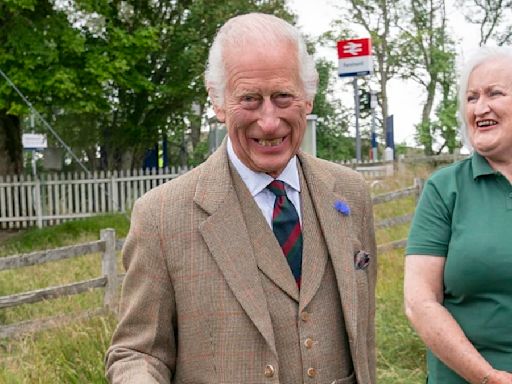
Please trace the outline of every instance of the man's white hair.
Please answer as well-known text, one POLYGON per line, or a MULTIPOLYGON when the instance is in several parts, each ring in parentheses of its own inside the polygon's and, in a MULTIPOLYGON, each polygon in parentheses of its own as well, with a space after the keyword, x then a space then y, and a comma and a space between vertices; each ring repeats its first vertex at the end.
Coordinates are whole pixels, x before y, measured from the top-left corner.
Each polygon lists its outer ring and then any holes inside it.
POLYGON ((469 138, 466 116, 467 92, 469 77, 475 68, 484 63, 491 61, 503 59, 510 60, 510 65, 512 69, 512 47, 496 47, 482 46, 477 49, 467 61, 462 68, 459 83, 460 84, 458 97, 459 105, 458 117, 460 122, 460 133, 463 144, 470 150, 474 150, 469 138))
POLYGON ((296 47, 300 78, 304 88, 305 96, 308 101, 313 101, 316 93, 318 81, 318 75, 313 57, 308 54, 305 43, 301 34, 296 28, 287 22, 275 16, 261 13, 251 13, 231 18, 222 26, 215 37, 209 52, 207 67, 205 73, 205 83, 214 104, 220 106, 224 105, 224 95, 227 79, 224 58, 224 53, 227 48, 235 49, 254 46, 263 47, 270 50, 286 42, 290 42, 296 47))

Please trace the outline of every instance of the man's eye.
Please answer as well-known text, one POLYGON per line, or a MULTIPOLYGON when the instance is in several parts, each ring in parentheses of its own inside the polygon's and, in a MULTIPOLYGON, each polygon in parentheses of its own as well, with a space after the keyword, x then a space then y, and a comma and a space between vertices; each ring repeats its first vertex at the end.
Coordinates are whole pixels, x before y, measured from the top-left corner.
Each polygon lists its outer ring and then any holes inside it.
POLYGON ((273 100, 276 106, 280 108, 284 108, 290 106, 294 98, 293 95, 286 93, 280 93, 273 95, 273 100))
POLYGON ((255 109, 259 106, 260 102, 260 98, 254 95, 245 95, 240 98, 240 102, 243 108, 248 109, 255 109))

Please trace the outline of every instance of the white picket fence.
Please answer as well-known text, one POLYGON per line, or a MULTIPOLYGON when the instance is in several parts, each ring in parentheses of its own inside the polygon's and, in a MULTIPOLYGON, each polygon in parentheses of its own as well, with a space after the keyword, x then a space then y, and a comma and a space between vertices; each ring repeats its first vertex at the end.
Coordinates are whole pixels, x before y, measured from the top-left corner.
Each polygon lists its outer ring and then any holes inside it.
POLYGON ((169 168, 145 171, 141 170, 130 171, 94 172, 89 175, 85 173, 65 173, 44 175, 35 179, 29 175, 12 176, 0 177, 0 229, 24 228, 36 225, 40 228, 44 226, 57 224, 71 219, 82 218, 104 213, 125 212, 131 208, 135 200, 149 190, 188 171, 188 168, 169 168))
MULTIPOLYGON (((39 227, 55 225, 68 220, 87 217, 105 213, 126 212, 131 209, 135 200, 149 190, 188 171, 188 167, 178 168, 163 169, 103 172, 94 172, 89 175, 85 173, 67 173, 45 174, 35 179, 29 175, 0 176, 0 229, 15 229, 35 226, 39 227)), ((375 162, 356 163, 354 160, 339 163, 353 168, 370 178, 389 176, 393 169, 393 163, 375 162)))

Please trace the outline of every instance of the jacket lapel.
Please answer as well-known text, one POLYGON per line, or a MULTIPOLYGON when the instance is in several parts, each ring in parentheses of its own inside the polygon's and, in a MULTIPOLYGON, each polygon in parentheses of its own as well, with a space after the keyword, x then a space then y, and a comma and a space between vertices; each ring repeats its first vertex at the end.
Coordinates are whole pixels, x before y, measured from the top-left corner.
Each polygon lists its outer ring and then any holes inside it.
POLYGON ((299 167, 299 172, 301 187, 302 230, 304 235, 304 243, 302 269, 302 282, 300 296, 299 312, 301 312, 312 300, 321 284, 325 271, 327 260, 327 256, 323 241, 323 235, 319 225, 317 216, 312 202, 308 184, 305 180, 301 167, 299 167))
POLYGON ((325 177, 325 167, 321 169, 315 166, 315 160, 300 152, 299 157, 304 175, 318 219, 333 265, 337 281, 348 337, 352 344, 357 338, 356 326, 357 322, 357 305, 356 285, 352 250, 351 223, 350 216, 344 216, 333 207, 337 200, 347 201, 344 197, 334 191, 336 180, 332 177, 325 177))
POLYGON ((247 231, 252 235, 250 240, 253 245, 254 254, 258 268, 275 284, 295 300, 299 302, 299 292, 289 266, 277 240, 270 227, 263 216, 259 208, 239 175, 234 170, 231 172, 238 199, 242 207, 242 213, 245 218, 252 218, 246 221, 247 231))
POLYGON ((252 250, 251 241, 245 226, 241 207, 236 195, 231 178, 229 168, 225 142, 205 163, 198 181, 194 202, 211 215, 198 227, 209 249, 237 300, 258 329, 269 345, 273 353, 277 355, 273 330, 264 292, 258 277, 256 262, 252 250))

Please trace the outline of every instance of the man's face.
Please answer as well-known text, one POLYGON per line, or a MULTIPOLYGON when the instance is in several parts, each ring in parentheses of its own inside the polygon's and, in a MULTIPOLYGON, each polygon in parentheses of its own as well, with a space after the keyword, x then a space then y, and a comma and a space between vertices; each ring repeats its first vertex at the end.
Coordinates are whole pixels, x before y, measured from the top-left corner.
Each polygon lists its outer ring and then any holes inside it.
POLYGON ((290 43, 282 43, 276 47, 258 48, 253 47, 242 49, 226 48, 224 56, 226 66, 227 82, 223 106, 214 106, 218 120, 226 124, 235 153, 244 164, 253 171, 266 173, 275 178, 283 171, 291 157, 297 153, 303 138, 306 127, 306 115, 312 111, 312 102, 306 101, 303 86, 299 76, 296 50, 290 43))

